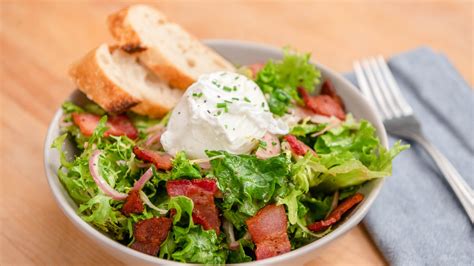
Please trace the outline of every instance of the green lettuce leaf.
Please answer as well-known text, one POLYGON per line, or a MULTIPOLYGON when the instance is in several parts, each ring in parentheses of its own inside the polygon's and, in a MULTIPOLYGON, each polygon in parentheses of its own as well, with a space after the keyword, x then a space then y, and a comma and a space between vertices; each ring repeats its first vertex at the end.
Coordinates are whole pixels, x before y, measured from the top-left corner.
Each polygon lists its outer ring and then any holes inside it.
POLYGON ((309 61, 310 57, 310 53, 300 54, 287 48, 283 49, 284 55, 282 61, 268 61, 263 68, 257 75, 255 81, 267 97, 270 111, 276 115, 281 116, 285 114, 292 101, 301 102, 300 96, 298 95, 297 88, 301 86, 310 92, 314 91, 316 85, 320 82, 321 74, 309 61))
POLYGON ((182 217, 185 213, 189 220, 185 221, 185 225, 186 223, 188 229, 194 225, 192 218, 192 211, 194 206, 193 202, 190 198, 183 196, 177 196, 169 199, 168 206, 168 210, 170 210, 174 209, 176 212, 173 218, 173 224, 176 224, 181 221, 182 217))
POLYGON ((252 241, 242 239, 237 242, 239 242, 239 246, 237 250, 229 250, 228 258, 227 262, 230 263, 239 263, 248 262, 253 260, 251 256, 247 255, 243 247, 247 247, 252 250, 254 249, 254 245, 252 241))
POLYGON ((222 237, 219 237, 214 230, 204 230, 199 226, 192 227, 190 230, 177 226, 173 226, 173 232, 174 242, 176 246, 171 256, 175 260, 182 262, 192 263, 213 264, 211 265, 221 264, 225 264, 227 257, 226 245, 222 237))
POLYGON ((223 208, 229 210, 235 206, 239 212, 252 216, 262 207, 264 206, 276 195, 280 188, 285 188, 287 183, 287 177, 289 174, 289 161, 284 154, 264 160, 260 160, 253 155, 233 155, 223 151, 208 151, 207 155, 211 157, 219 155, 223 155, 224 157, 215 159, 211 161, 212 169, 214 175, 218 181, 218 187, 224 193, 223 202, 223 208))
MULTIPOLYGON (((410 146, 401 144, 396 142, 392 148, 388 150, 383 147, 375 133, 375 128, 367 121, 363 120, 356 122, 351 115, 348 115, 346 120, 339 126, 332 129, 317 137, 314 143, 314 148, 318 156, 308 153, 303 157, 297 158, 295 163, 291 168, 292 179, 297 188, 305 193, 313 188, 317 191, 328 193, 337 190, 362 184, 366 181, 391 175, 392 161, 396 155, 410 146)), ((302 122, 299 126, 304 127, 306 123, 302 122)), ((307 134, 300 135, 307 138, 307 134)))
POLYGON ((291 128, 290 133, 291 134, 298 137, 306 137, 306 135, 312 134, 316 132, 322 131, 327 125, 328 124, 321 124, 307 123, 309 122, 305 120, 301 123, 297 124, 291 128))
POLYGON ((171 172, 171 178, 174 179, 184 178, 187 179, 194 179, 201 178, 201 176, 200 167, 197 165, 192 163, 187 159, 186 154, 184 151, 180 151, 182 152, 178 152, 173 160, 172 165, 173 163, 173 168, 171 172))
MULTIPOLYGON (((127 217, 123 216, 120 211, 123 201, 116 201, 107 196, 98 188, 91 175, 89 169, 89 159, 95 149, 101 150, 102 154, 99 160, 99 170, 101 174, 111 187, 120 192, 127 193, 134 183, 143 173, 144 169, 138 169, 130 167, 135 157, 131 151, 136 142, 125 136, 119 137, 103 137, 106 127, 107 116, 103 116, 92 136, 87 139, 88 144, 80 154, 71 160, 68 159, 63 149, 63 145, 67 137, 67 134, 63 134, 54 141, 52 146, 58 150, 60 155, 61 166, 58 170, 58 177, 73 200, 79 205, 78 212, 81 218, 105 232, 107 232, 116 239, 121 240, 125 239, 128 234, 130 225, 127 217)), ((73 109, 70 105, 68 108, 73 109)))

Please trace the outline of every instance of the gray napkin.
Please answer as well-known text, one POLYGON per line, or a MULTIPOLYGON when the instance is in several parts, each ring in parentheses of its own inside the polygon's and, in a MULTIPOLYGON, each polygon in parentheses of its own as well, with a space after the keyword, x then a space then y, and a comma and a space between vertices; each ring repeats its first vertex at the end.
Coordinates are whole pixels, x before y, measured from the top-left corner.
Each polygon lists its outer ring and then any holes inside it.
MULTIPOLYGON (((440 172, 430 158, 419 145, 413 142, 410 150, 402 152, 394 162, 392 177, 388 177, 380 194, 365 219, 365 224, 373 239, 389 263, 396 265, 474 265, 474 230, 461 205, 440 172)), ((427 137, 453 164, 470 186, 474 189, 474 94, 469 86, 451 64, 446 57, 426 47, 422 47, 393 57, 389 61, 389 65, 405 97, 413 108, 416 115, 422 123, 423 130, 427 137)), ((346 75, 354 84, 357 84, 354 74, 350 73, 346 75)), ((391 137, 390 142, 393 145, 395 138, 391 137)))

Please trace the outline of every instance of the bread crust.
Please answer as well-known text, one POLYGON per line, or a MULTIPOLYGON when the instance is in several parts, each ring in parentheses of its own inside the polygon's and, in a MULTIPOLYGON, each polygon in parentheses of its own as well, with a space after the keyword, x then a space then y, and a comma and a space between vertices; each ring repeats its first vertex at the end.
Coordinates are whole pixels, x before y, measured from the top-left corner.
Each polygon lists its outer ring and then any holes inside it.
POLYGON ((141 115, 145 115, 154 118, 160 118, 167 114, 171 109, 158 104, 154 102, 150 101, 145 98, 142 102, 132 108, 131 110, 136 113, 141 115))
POLYGON ((108 16, 107 21, 108 26, 111 34, 118 42, 124 45, 136 46, 140 46, 141 40, 135 32, 132 27, 125 22, 126 17, 131 6, 124 8, 113 14, 108 16))
MULTIPOLYGON (((122 45, 138 45, 147 49, 137 54, 139 55, 140 61, 156 74, 161 79, 169 83, 172 87, 185 90, 193 83, 194 83, 196 78, 181 69, 167 58, 159 49, 155 49, 155 47, 147 47, 140 38, 140 37, 126 20, 129 11, 131 7, 127 7, 109 16, 108 19, 108 23, 109 29, 113 37, 122 45)), ((223 66, 223 69, 233 69, 232 65, 223 58, 204 45, 204 49, 209 49, 210 55, 214 61, 223 66)), ((200 41, 191 36, 192 41, 198 42, 200 41)), ((181 31, 186 32, 181 26, 177 25, 181 31)))
POLYGON ((112 113, 120 113, 125 111, 141 102, 141 100, 131 95, 121 88, 117 86, 114 82, 110 80, 101 68, 96 57, 97 47, 87 54, 80 60, 70 67, 69 74, 80 90, 90 99, 101 106, 105 111, 112 113))

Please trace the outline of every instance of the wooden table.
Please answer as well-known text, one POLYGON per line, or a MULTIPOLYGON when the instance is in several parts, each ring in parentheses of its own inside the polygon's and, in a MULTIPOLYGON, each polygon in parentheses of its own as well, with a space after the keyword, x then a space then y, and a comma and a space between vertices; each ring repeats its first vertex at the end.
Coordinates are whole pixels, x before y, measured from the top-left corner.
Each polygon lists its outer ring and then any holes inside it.
MULTIPOLYGON (((1 45, 0 51, 1 63, 0 73, 1 91, 0 105, 1 121, 1 186, 0 201, 1 229, 0 264, 52 264, 56 265, 121 264, 117 260, 106 254, 74 227, 62 213, 51 196, 43 170, 43 142, 48 124, 55 111, 74 88, 66 73, 70 63, 101 42, 112 41, 105 26, 106 15, 127 4, 56 2, 17 3, 1 1, 1 45)), ((202 4, 195 2, 168 2, 157 5, 168 15, 200 38, 221 38, 249 40, 279 46, 289 44, 300 50, 313 52, 313 58, 339 71, 349 71, 353 60, 366 56, 380 54, 387 56, 423 45, 428 45, 446 54, 469 82, 473 84, 473 3, 427 3, 423 4, 371 3, 246 3, 242 2, 222 3, 216 1, 202 4)), ((347 234, 314 253, 314 258, 309 265, 340 264, 384 264, 385 262, 361 224, 347 234)))

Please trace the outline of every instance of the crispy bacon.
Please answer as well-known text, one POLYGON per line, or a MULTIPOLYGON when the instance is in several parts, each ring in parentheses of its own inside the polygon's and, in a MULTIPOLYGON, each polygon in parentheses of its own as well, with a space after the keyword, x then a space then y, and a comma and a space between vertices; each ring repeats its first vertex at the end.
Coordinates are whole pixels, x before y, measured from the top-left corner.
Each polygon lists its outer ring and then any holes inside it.
POLYGON ((279 255, 290 251, 291 247, 287 233, 287 219, 284 207, 282 205, 278 206, 274 205, 268 205, 257 212, 259 213, 246 221, 248 229, 253 241, 257 247, 255 251, 257 260, 263 259, 279 255))
POLYGON ((141 160, 146 162, 153 163, 157 169, 164 170, 168 170, 172 169, 172 157, 168 154, 148 149, 142 148, 135 146, 133 149, 134 154, 141 160))
POLYGON ((342 108, 344 110, 345 110, 345 106, 342 99, 337 93, 332 82, 328 79, 323 83, 321 88, 320 95, 327 95, 334 99, 342 108))
POLYGON ((161 244, 155 243, 147 243, 139 242, 135 241, 130 247, 133 249, 138 251, 149 255, 156 256, 158 253, 161 244))
POLYGON ((312 231, 319 231, 327 229, 330 226, 334 224, 339 221, 344 213, 360 202, 364 199, 364 195, 360 193, 357 193, 352 196, 346 199, 335 208, 329 215, 325 220, 318 221, 308 226, 308 229, 312 231))
MULTIPOLYGON (((126 136, 132 139, 138 138, 138 132, 129 119, 126 115, 117 115, 115 116, 110 116, 107 121, 106 125, 108 128, 104 135, 105 137, 112 136, 126 136)), ((100 116, 88 113, 73 113, 72 116, 74 124, 78 126, 80 130, 83 135, 88 137, 92 135, 100 120, 100 116)))
POLYGON ((131 190, 128 195, 122 208, 121 212, 126 216, 128 216, 133 213, 134 214, 138 214, 143 212, 144 208, 143 203, 139 195, 139 191, 133 190, 131 190))
POLYGON ((307 91, 303 88, 299 86, 298 91, 302 97, 306 107, 313 111, 314 113, 329 117, 334 116, 342 120, 346 119, 345 118, 345 113, 341 105, 335 100, 331 96, 327 95, 310 96, 307 91))
POLYGON ((203 179, 185 180, 176 180, 168 181, 166 185, 167 192, 170 197, 178 196, 182 195, 190 198, 194 202, 193 215, 193 221, 197 224, 202 225, 205 230, 214 229, 218 235, 220 232, 220 223, 218 210, 214 202, 214 195, 218 194, 219 191, 216 184, 215 180, 204 178, 203 179))
POLYGON ((201 178, 203 179, 183 180, 176 180, 168 181, 166 187, 167 187, 167 191, 170 196, 174 196, 185 195, 190 187, 195 186, 196 186, 203 189, 208 192, 209 192, 214 195, 218 193, 219 191, 217 187, 217 184, 215 180, 207 178, 201 178))
POLYGON ((294 135, 289 134, 289 135, 284 136, 284 138, 288 143, 290 146, 291 150, 294 155, 304 156, 307 152, 309 152, 313 153, 313 155, 317 156, 316 152, 304 143, 296 138, 294 135))
POLYGON ((171 219, 164 217, 155 217, 145 220, 143 220, 135 224, 134 229, 134 236, 136 241, 131 245, 131 248, 144 253, 151 255, 155 255, 158 253, 161 243, 166 239, 171 227, 171 219))
POLYGON ((207 178, 204 178, 200 179, 195 179, 191 180, 191 183, 207 191, 213 193, 211 194, 216 195, 219 191, 217 187, 217 185, 216 180, 211 179, 207 178))
POLYGON ((259 147, 256 152, 255 154, 257 158, 262 159, 266 159, 275 156, 279 154, 281 150, 280 147, 280 143, 278 137, 270 133, 266 133, 262 139, 261 141, 265 142, 265 147, 259 147))

